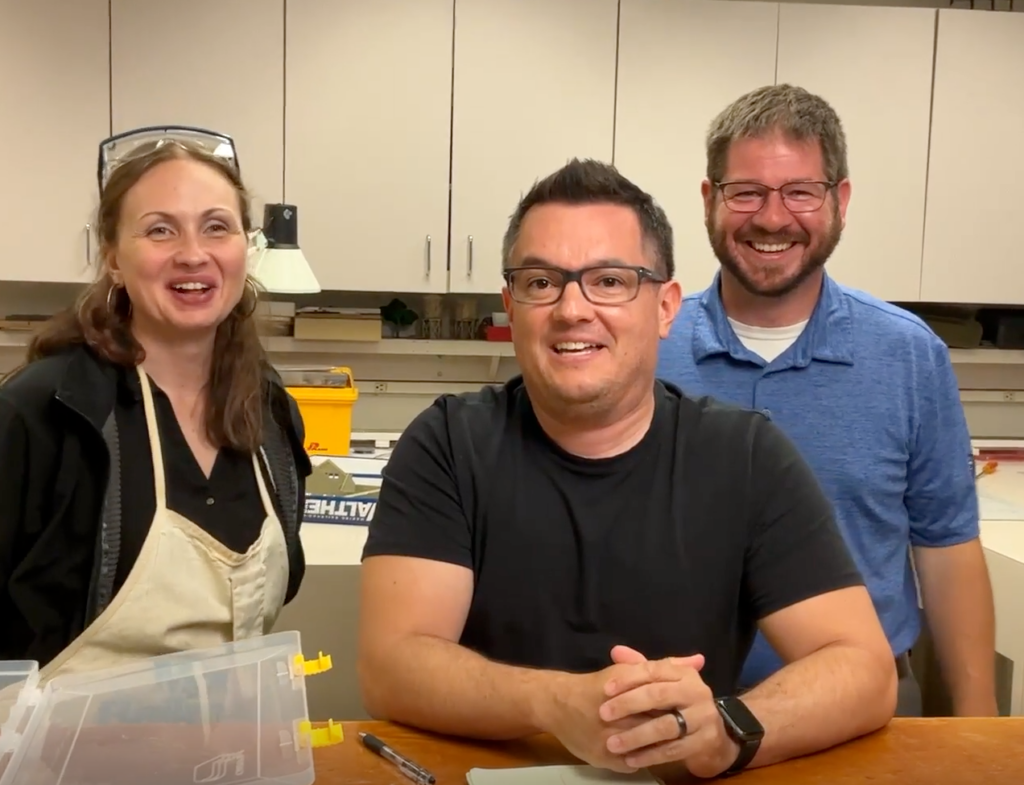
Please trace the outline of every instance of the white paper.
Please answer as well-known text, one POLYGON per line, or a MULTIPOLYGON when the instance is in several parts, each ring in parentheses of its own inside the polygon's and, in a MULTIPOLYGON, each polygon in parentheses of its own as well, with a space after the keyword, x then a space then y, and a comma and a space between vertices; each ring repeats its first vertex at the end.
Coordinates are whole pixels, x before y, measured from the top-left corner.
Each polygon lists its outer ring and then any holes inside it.
POLYGON ((1021 521, 1024 526, 1024 509, 1019 505, 1004 499, 986 490, 981 482, 979 483, 978 492, 980 519, 984 521, 1021 521))
POLYGON ((660 781, 648 772, 643 770, 632 774, 623 774, 584 765, 576 766, 549 766, 494 769, 475 768, 469 771, 466 778, 468 785, 587 785, 591 784, 612 785, 619 783, 634 785, 660 785, 660 781))

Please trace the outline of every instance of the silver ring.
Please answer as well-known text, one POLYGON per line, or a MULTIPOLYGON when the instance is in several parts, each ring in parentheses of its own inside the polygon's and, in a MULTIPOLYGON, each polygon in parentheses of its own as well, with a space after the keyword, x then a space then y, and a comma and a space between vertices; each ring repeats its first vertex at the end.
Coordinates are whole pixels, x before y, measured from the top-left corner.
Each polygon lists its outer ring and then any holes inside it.
POLYGON ((676 721, 679 731, 678 738, 682 738, 686 736, 688 732, 687 722, 680 709, 672 709, 670 713, 676 721))

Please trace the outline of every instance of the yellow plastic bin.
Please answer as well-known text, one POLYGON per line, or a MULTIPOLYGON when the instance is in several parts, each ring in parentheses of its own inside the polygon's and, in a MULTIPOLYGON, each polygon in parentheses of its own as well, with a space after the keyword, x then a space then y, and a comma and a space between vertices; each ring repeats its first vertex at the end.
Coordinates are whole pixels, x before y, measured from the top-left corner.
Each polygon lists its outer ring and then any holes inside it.
POLYGON ((286 388, 296 401, 303 419, 305 434, 305 447, 308 455, 347 456, 350 449, 352 424, 352 409, 359 396, 350 368, 345 367, 332 368, 324 378, 331 381, 317 385, 291 385, 286 388))

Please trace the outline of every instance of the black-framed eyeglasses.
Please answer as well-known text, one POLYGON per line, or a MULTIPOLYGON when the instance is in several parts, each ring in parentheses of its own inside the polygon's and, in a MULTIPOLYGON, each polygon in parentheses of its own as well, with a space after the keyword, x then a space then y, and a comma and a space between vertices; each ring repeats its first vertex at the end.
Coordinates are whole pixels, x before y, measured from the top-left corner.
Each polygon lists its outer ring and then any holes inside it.
POLYGON ((512 299, 517 302, 533 305, 549 305, 559 301, 568 285, 573 282, 577 283, 586 299, 596 305, 621 305, 635 300, 643 283, 666 283, 665 279, 647 267, 619 265, 597 265, 572 271, 550 266, 537 265, 504 269, 503 275, 512 299))
POLYGON ((778 187, 772 187, 761 183, 741 181, 717 182, 716 186, 721 193, 726 207, 734 212, 745 213, 757 213, 763 208, 771 192, 778 191, 786 208, 793 213, 804 213, 815 212, 821 208, 829 192, 837 184, 829 181, 806 181, 786 183, 778 187))

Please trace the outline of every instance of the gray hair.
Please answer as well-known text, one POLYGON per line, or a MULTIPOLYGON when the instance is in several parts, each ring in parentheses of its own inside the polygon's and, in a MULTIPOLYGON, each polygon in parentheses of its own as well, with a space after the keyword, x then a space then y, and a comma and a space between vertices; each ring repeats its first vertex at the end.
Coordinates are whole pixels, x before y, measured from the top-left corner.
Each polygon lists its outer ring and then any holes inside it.
POLYGON ((664 211, 653 197, 623 175, 612 164, 590 159, 581 160, 574 158, 563 167, 545 178, 536 182, 528 193, 523 196, 512 215, 504 238, 502 251, 504 268, 510 267, 512 253, 526 215, 532 207, 550 203, 573 205, 596 204, 613 204, 629 207, 638 218, 644 242, 654 255, 654 270, 671 280, 675 273, 673 230, 664 211))
POLYGON ((745 94, 727 107, 715 118, 709 129, 706 140, 707 162, 707 178, 713 183, 721 182, 725 176, 728 154, 733 141, 745 138, 763 138, 777 133, 796 141, 817 141, 821 147, 825 177, 831 182, 836 183, 849 177, 845 134, 838 115, 828 102, 802 88, 786 84, 762 87, 745 94))

